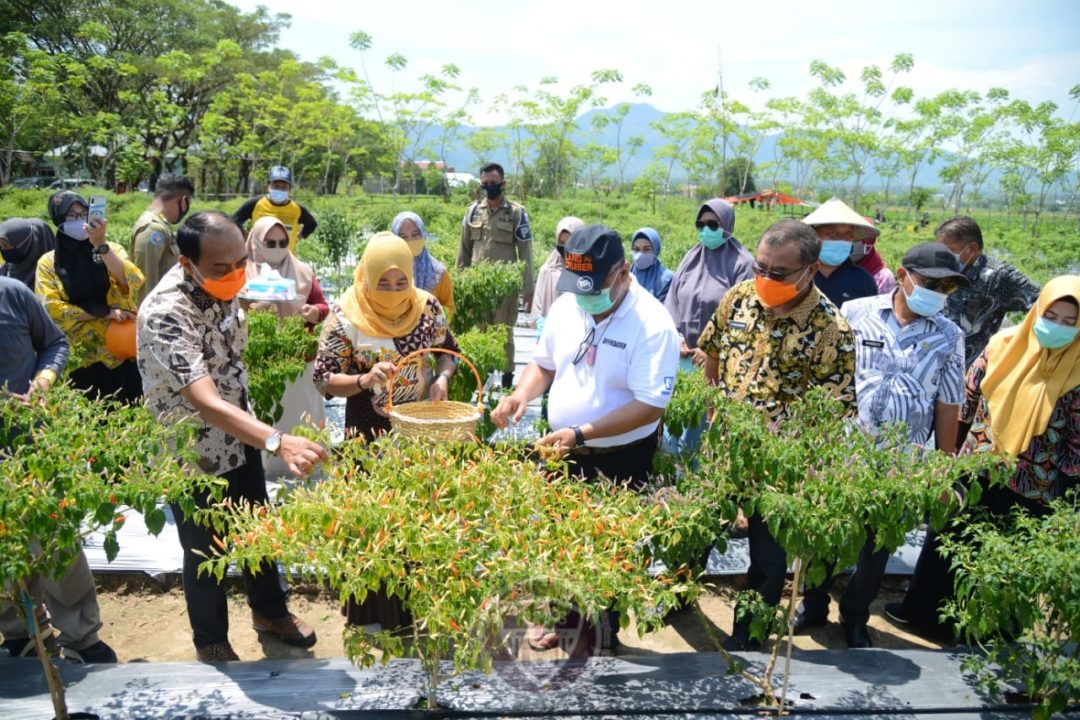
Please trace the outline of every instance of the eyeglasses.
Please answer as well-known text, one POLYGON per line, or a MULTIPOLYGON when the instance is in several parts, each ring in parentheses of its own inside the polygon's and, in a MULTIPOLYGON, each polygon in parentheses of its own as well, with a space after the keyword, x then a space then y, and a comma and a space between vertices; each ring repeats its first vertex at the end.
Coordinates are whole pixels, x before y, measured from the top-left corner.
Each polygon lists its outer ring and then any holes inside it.
POLYGON ((281 240, 265 239, 264 243, 267 248, 285 248, 289 246, 289 241, 287 238, 281 240))
POLYGON ((946 295, 950 295, 959 289, 959 284, 954 277, 936 278, 927 277, 912 269, 911 273, 919 279, 919 284, 929 290, 946 295))
POLYGON ((88 219, 88 213, 78 214, 70 213, 65 216, 65 221, 81 221, 86 222, 88 219))
POLYGON ((595 337, 595 325, 588 332, 578 349, 572 364, 577 365, 593 348, 593 341, 595 337))
POLYGON ((770 271, 755 262, 752 268, 755 275, 768 278, 775 281, 782 282, 788 277, 801 270, 805 270, 806 266, 787 271, 770 271))
POLYGON ((695 227, 698 231, 706 227, 713 231, 720 229, 720 223, 715 220, 709 220, 703 221, 698 219, 695 223, 695 227))

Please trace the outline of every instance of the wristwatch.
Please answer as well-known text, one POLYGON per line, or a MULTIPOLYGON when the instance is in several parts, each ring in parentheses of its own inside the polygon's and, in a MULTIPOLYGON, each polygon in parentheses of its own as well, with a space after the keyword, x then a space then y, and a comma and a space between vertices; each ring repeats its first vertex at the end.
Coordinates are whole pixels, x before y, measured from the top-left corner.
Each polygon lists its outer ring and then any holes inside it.
POLYGON ((575 447, 581 447, 585 445, 586 440, 580 426, 576 425, 573 425, 569 427, 574 431, 575 437, 575 447))
POLYGON ((271 454, 276 456, 279 452, 282 438, 282 434, 280 431, 276 431, 267 438, 264 444, 265 450, 271 454))
POLYGON ((110 252, 109 244, 106 242, 92 250, 93 253, 100 256, 104 255, 110 252))

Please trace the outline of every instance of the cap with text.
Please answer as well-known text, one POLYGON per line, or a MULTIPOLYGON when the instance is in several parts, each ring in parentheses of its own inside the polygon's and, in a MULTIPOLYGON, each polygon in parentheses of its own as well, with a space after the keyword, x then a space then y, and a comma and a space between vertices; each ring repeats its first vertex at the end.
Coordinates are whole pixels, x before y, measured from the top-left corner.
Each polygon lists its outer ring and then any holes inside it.
POLYGON ((960 270, 958 259, 949 249, 946 245, 936 242, 931 242, 918 245, 910 249, 905 255, 901 264, 905 269, 913 271, 930 278, 943 278, 952 277, 957 279, 960 283, 966 285, 970 283, 960 270))
POLYGON ((564 269, 557 284, 557 291, 578 294, 595 295, 600 293, 606 278, 614 267, 624 262, 625 256, 621 237, 615 230, 599 224, 581 226, 573 232, 565 245, 564 262, 564 269))

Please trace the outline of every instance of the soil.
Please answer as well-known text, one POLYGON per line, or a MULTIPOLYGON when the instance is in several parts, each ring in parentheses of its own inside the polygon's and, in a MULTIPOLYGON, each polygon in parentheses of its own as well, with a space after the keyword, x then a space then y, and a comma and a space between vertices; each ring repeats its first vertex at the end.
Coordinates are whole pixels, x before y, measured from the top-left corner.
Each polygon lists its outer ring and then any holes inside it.
MULTIPOLYGON (((141 574, 97 576, 99 601, 104 625, 99 636, 115 649, 121 662, 193 662, 194 652, 181 585, 176 577, 162 583, 141 574)), ((289 609, 316 629, 319 642, 311 649, 295 648, 253 630, 241 585, 234 581, 229 587, 230 640, 241 660, 344 657, 342 637, 344 621, 336 595, 313 585, 292 585, 289 609)), ((632 627, 619 632, 620 646, 616 654, 622 656, 716 650, 716 643, 725 640, 733 622, 733 594, 739 590, 744 578, 728 577, 714 579, 709 592, 698 602, 701 614, 691 607, 669 615, 664 628, 639 637, 632 627)), ((906 578, 889 578, 873 606, 869 627, 876 647, 899 649, 937 649, 943 646, 898 629, 883 616, 883 604, 901 599, 906 578)), ((845 582, 841 579, 836 582, 830 607, 830 623, 795 638, 795 646, 802 649, 842 649, 846 647, 836 602, 845 582)), ((559 649, 531 655, 539 659, 558 659, 559 649)))

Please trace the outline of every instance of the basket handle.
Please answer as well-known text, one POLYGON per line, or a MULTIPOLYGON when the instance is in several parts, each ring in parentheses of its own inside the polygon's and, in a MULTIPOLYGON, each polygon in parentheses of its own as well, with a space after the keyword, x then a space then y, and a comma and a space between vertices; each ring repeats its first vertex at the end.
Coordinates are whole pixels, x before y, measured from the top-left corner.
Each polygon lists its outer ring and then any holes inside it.
POLYGON ((482 415, 484 411, 483 400, 483 383, 480 374, 474 364, 466 357, 460 353, 443 348, 432 347, 430 348, 422 348, 406 355, 395 364, 395 373, 389 380, 387 384, 387 398, 385 409, 388 414, 393 410, 393 388, 396 378, 403 367, 413 361, 418 360, 421 355, 427 353, 441 353, 450 355, 457 358, 467 364, 477 381, 477 409, 482 415))

